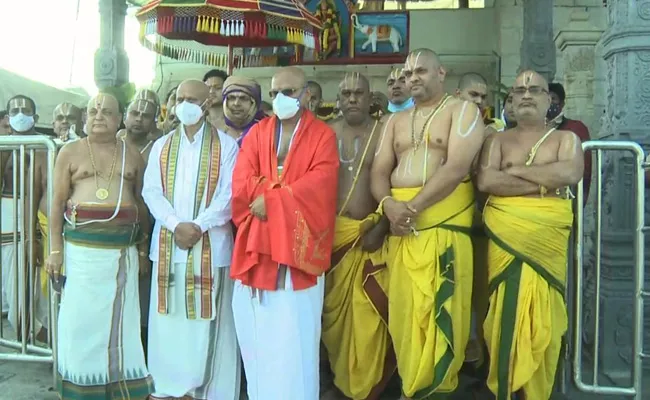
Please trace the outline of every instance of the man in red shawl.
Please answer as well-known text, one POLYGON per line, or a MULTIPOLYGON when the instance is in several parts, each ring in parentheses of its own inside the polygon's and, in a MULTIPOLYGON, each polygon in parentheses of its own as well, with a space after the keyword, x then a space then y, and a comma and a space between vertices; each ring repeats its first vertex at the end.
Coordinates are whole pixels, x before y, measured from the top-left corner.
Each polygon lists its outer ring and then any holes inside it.
POLYGON ((263 120, 251 128, 243 141, 233 175, 232 213, 237 232, 230 276, 236 280, 233 298, 234 318, 247 378, 249 399, 288 399, 317 400, 319 395, 319 349, 324 288, 324 273, 329 267, 335 224, 339 159, 335 132, 307 109, 310 94, 303 71, 294 67, 280 69, 273 77, 271 87, 274 116, 263 120))

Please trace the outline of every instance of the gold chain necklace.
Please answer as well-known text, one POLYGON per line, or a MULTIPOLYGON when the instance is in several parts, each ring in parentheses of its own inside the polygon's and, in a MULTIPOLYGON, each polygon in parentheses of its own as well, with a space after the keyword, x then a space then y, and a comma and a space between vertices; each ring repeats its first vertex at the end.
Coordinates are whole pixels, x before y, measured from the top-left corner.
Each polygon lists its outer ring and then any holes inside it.
POLYGON ((433 110, 429 115, 422 126, 419 137, 416 140, 415 129, 415 120, 418 109, 414 109, 412 113, 411 126, 411 137, 413 149, 414 152, 419 148, 423 141, 424 137, 425 131, 431 120, 436 116, 438 112, 441 108, 447 101, 450 96, 446 93, 433 110))
POLYGON ((96 188, 97 189, 95 194, 97 199, 102 200, 106 200, 109 195, 109 191, 113 176, 115 171, 116 161, 118 143, 116 140, 115 146, 110 173, 108 179, 108 186, 105 188, 100 188, 98 178, 99 173, 94 158, 90 142, 87 137, 86 141, 88 148, 90 158, 93 169, 96 188))

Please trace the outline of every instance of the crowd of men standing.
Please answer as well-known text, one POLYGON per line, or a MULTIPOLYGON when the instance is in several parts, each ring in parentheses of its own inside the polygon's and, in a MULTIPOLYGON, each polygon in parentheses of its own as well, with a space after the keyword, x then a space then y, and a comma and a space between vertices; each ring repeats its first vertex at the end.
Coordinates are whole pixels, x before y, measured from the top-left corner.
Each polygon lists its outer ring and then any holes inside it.
MULTIPOLYGON (((58 324, 58 393, 62 399, 175 399, 236 400, 245 392, 250 400, 314 400, 320 397, 322 370, 331 370, 336 389, 332 398, 379 399, 396 378, 404 399, 454 394, 463 365, 485 365, 487 388, 498 400, 551 398, 567 318, 564 294, 569 236, 573 221, 571 190, 587 171, 580 143, 589 133, 570 131, 561 111, 565 93, 554 98, 548 83, 534 71, 521 71, 509 93, 502 118, 483 121, 488 85, 478 73, 463 76, 453 96, 444 92, 446 70, 433 50, 418 49, 387 77, 387 102, 372 91, 365 75, 347 72, 337 88, 338 117, 326 124, 313 113, 322 100, 322 88, 296 67, 279 68, 271 83, 272 112, 265 111, 260 85, 253 79, 211 71, 201 80, 186 80, 167 95, 164 117, 158 95, 145 89, 124 109, 113 95, 101 93, 89 100, 83 117, 81 108, 62 103, 54 112, 54 132, 62 146, 55 161, 55 182, 46 182, 45 156, 39 152, 29 166, 35 170, 35 190, 19 207, 33 200, 44 241, 35 300, 37 332, 47 332, 46 299, 48 278, 62 294, 58 324), (54 199, 49 209, 44 195, 48 184, 54 185, 54 199)), ((35 134, 36 103, 24 94, 9 100, 6 115, 0 115, 0 133, 23 134, 35 134)), ((2 293, 12 326, 18 331, 21 305, 10 304, 15 289, 9 273, 2 293)), ((3 269, 17 249, 3 244, 3 269)), ((12 173, 6 172, 3 193, 10 195, 12 173)), ((6 171, 16 167, 9 158, 1 159, 6 171)), ((573 120, 574 131, 585 126, 573 120)))

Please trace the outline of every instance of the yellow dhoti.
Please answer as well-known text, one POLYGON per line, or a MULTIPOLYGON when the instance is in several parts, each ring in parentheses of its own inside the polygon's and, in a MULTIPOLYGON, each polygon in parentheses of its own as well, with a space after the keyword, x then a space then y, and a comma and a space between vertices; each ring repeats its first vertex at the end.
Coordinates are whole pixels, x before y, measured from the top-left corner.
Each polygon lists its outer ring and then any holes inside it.
POLYGON ((41 293, 47 295, 47 288, 49 276, 46 271, 44 267, 46 261, 49 254, 49 243, 48 236, 49 232, 48 223, 48 217, 44 213, 39 210, 37 214, 39 226, 41 231, 41 245, 43 250, 42 261, 42 265, 40 269, 40 281, 41 293))
POLYGON ((490 240, 488 250, 488 265, 490 306, 484 326, 485 336, 490 355, 488 386, 498 400, 509 400, 512 394, 523 389, 526 400, 549 400, 552 390, 563 336, 567 328, 567 312, 563 297, 566 278, 568 239, 573 220, 571 201, 557 198, 536 198, 516 197, 504 198, 491 196, 484 212, 485 225, 490 240))
MULTIPOLYGON (((397 358, 399 374, 402 380, 403 391, 408 397, 423 398, 433 393, 447 393, 454 390, 458 383, 458 373, 463 363, 470 327, 472 279, 472 243, 469 235, 474 209, 474 195, 472 183, 468 181, 460 184, 451 195, 418 215, 416 223, 417 234, 389 238, 387 262, 390 276, 389 291, 389 332, 392 338, 397 358)), ((399 188, 391 190, 393 198, 400 201, 409 201, 419 192, 421 188, 399 188)))
POLYGON ((396 367, 387 327, 388 301, 386 294, 388 286, 388 276, 383 259, 383 248, 372 254, 362 251, 359 241, 363 234, 377 222, 378 216, 374 214, 362 221, 341 216, 337 217, 332 259, 332 269, 327 273, 322 326, 322 337, 334 375, 334 383, 347 397, 355 400, 371 398, 377 398, 388 382, 396 367))

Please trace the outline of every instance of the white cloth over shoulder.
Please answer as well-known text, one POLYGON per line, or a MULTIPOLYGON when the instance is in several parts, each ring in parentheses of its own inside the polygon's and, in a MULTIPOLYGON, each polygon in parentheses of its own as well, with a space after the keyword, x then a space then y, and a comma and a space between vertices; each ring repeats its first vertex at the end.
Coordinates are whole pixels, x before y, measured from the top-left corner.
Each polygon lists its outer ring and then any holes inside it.
POLYGON ((324 292, 324 276, 319 277, 316 285, 307 289, 298 291, 293 290, 289 270, 285 277, 285 290, 256 292, 254 297, 252 288, 236 280, 233 297, 233 309, 236 327, 246 373, 248 396, 249 400, 282 400, 286 399, 319 400, 319 364, 321 329, 321 320, 324 292))
MULTIPOLYGON (((209 206, 194 219, 195 191, 200 160, 201 142, 204 134, 208 134, 205 123, 190 142, 185 134, 183 126, 179 126, 182 135, 177 159, 175 185, 173 205, 168 201, 163 192, 160 165, 160 159, 163 146, 174 131, 158 139, 152 147, 144 177, 143 198, 155 220, 150 251, 150 259, 155 262, 159 260, 159 240, 161 225, 173 232, 180 222, 193 222, 200 227, 203 232, 209 232, 212 254, 212 266, 217 267, 230 266, 233 239, 231 221, 232 174, 239 148, 235 140, 224 132, 218 131, 221 147, 220 168, 217 186, 209 206)), ((175 246, 172 256, 172 263, 187 263, 187 251, 175 246)))

